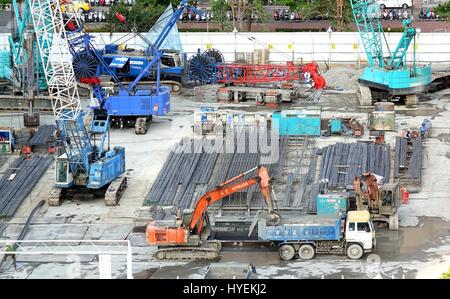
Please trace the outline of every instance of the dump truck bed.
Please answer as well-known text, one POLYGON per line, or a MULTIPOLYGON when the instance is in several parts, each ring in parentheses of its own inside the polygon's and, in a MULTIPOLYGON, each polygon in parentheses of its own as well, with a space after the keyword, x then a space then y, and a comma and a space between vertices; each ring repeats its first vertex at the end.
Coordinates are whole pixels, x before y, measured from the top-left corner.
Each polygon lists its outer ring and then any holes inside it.
POLYGON ((293 241, 311 241, 330 240, 337 241, 341 239, 341 219, 337 217, 301 216, 303 217, 290 218, 284 219, 278 226, 268 226, 264 220, 259 221, 258 228, 258 236, 260 240, 269 241, 278 241, 282 242, 293 241))

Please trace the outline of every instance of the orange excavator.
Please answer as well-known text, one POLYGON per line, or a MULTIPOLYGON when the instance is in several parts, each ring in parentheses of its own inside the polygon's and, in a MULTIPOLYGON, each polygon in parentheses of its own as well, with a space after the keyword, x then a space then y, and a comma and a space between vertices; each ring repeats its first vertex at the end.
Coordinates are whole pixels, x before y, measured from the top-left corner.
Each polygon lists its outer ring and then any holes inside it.
POLYGON ((398 183, 386 183, 379 186, 378 177, 371 173, 366 173, 359 177, 355 177, 354 182, 354 187, 357 210, 367 210, 370 212, 372 220, 375 222, 382 222, 388 224, 389 230, 399 230, 399 224, 398 209, 401 205, 400 196, 400 187, 398 183))
POLYGON ((218 257, 221 247, 220 242, 213 240, 209 240, 211 233, 211 227, 207 211, 209 206, 233 194, 258 184, 268 207, 269 221, 273 223, 279 223, 280 217, 278 213, 274 211, 274 207, 271 195, 270 183, 270 179, 267 168, 263 166, 259 166, 237 176, 225 182, 203 195, 196 203, 194 210, 185 210, 182 215, 173 220, 160 220, 154 221, 148 224, 146 231, 147 242, 151 245, 157 245, 158 249, 155 255, 157 259, 214 259, 218 257), (240 182, 235 182, 255 170, 257 170, 257 175, 250 179, 240 182))

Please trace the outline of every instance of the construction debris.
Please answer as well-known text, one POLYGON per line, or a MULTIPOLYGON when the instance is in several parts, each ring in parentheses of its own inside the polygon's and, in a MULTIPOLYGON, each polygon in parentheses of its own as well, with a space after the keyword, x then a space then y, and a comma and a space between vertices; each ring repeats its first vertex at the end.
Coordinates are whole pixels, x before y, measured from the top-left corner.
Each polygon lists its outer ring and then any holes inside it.
POLYGON ((33 155, 28 159, 22 156, 13 162, 0 180, 0 217, 13 217, 16 211, 22 202, 28 195, 50 165, 53 161, 53 157, 48 155, 33 155))

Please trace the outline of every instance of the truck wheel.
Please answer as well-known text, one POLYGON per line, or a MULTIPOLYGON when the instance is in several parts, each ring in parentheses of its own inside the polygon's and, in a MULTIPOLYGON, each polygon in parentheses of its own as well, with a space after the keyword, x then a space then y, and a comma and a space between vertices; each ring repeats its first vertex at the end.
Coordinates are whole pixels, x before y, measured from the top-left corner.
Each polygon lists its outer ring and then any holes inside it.
POLYGON ((315 255, 315 251, 314 247, 308 244, 304 244, 306 245, 302 245, 299 250, 299 254, 300 258, 304 260, 308 260, 312 259, 315 255))
POLYGON ((295 249, 290 245, 283 245, 279 248, 279 252, 280 258, 286 261, 292 260, 294 258, 295 254, 295 249))
POLYGON ((357 260, 361 258, 363 256, 364 252, 363 248, 360 245, 356 244, 351 244, 347 249, 347 254, 349 258, 353 260, 357 260))

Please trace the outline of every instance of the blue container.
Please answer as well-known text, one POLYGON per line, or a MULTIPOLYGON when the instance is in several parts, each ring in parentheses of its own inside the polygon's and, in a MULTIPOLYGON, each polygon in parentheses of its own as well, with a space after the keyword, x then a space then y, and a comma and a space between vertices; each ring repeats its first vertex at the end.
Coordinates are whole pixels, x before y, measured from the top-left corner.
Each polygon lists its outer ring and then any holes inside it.
POLYGON ((319 195, 317 198, 317 215, 328 215, 337 216, 335 215, 345 216, 347 209, 347 197, 340 195, 334 195, 319 195))
POLYGON ((267 226, 265 220, 260 220, 258 224, 258 236, 260 240, 269 241, 287 242, 288 241, 302 241, 325 240, 331 240, 336 241, 341 239, 341 221, 340 217, 302 216, 276 226, 267 226))
POLYGON ((9 50, 0 50, 0 78, 12 80, 12 71, 11 60, 10 55, 11 55, 9 50))
POLYGON ((331 133, 334 134, 338 134, 342 132, 342 119, 339 118, 335 118, 330 120, 330 125, 331 133))
POLYGON ((321 110, 286 110, 284 111, 276 112, 272 114, 272 125, 274 128, 278 127, 281 136, 321 136, 321 110))

